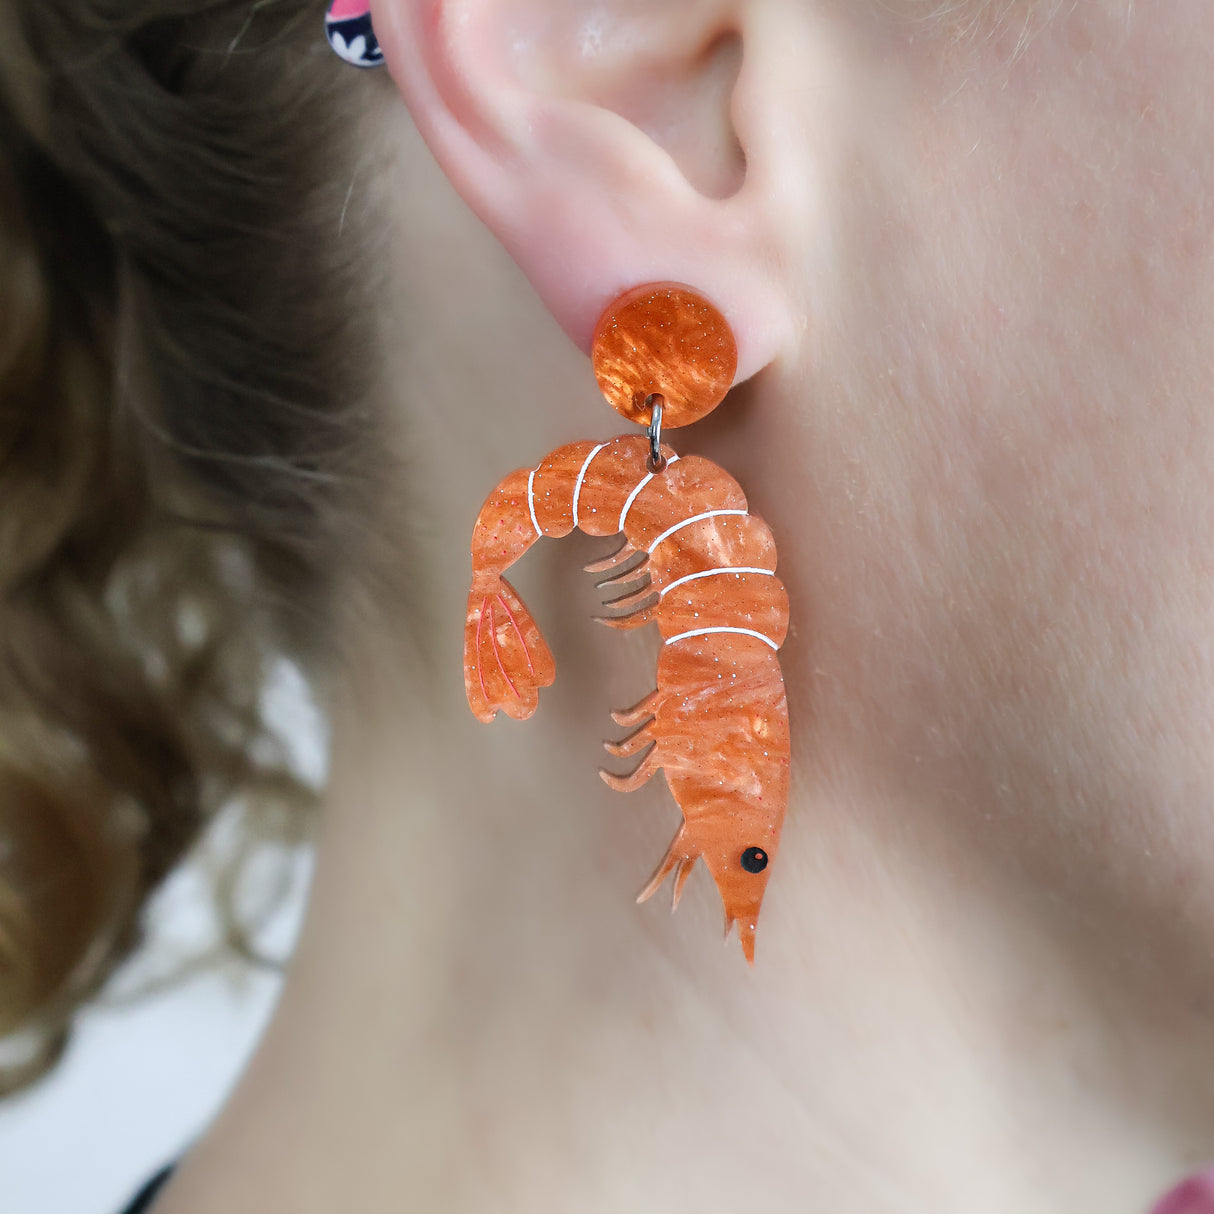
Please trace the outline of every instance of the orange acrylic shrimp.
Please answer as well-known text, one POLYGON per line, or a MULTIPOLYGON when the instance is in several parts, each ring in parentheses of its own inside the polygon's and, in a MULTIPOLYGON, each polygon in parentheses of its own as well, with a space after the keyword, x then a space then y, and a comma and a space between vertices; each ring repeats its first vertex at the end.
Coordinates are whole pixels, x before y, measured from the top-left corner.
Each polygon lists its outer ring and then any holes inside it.
POLYGON ((537 707, 539 688, 554 681, 552 656, 529 611, 502 574, 541 537, 562 538, 576 528, 596 537, 622 533, 625 543, 611 556, 586 568, 608 575, 601 587, 642 578, 642 586, 605 604, 625 613, 601 618, 612 627, 631 628, 654 620, 663 640, 654 691, 634 707, 612 714, 618 725, 635 727, 622 741, 604 743, 613 756, 643 755, 633 773, 622 777, 603 772, 603 780, 620 792, 638 788, 661 768, 684 821, 639 901, 645 900, 674 872, 674 905, 697 858, 704 860, 722 897, 728 931, 736 920, 745 956, 752 962, 757 919, 781 831, 789 785, 790 743, 784 683, 776 654, 788 630, 788 601, 776 569, 776 548, 767 524, 750 513, 738 482, 709 460, 662 449, 664 467, 652 472, 650 440, 640 434, 599 443, 577 442, 553 451, 534 468, 515 471, 495 488, 477 518, 472 541, 473 573, 465 633, 465 683, 470 706, 480 721, 491 721, 499 709, 514 718, 528 719, 537 707))

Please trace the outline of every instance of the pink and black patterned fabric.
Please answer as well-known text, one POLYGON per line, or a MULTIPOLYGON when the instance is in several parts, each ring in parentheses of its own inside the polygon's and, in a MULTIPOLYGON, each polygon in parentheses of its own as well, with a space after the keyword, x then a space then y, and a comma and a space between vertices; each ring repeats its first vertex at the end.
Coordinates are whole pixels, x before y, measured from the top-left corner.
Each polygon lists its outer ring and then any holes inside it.
POLYGON ((360 68, 380 67, 384 61, 372 24, 367 0, 332 0, 325 18, 326 34, 331 47, 344 61, 360 68))

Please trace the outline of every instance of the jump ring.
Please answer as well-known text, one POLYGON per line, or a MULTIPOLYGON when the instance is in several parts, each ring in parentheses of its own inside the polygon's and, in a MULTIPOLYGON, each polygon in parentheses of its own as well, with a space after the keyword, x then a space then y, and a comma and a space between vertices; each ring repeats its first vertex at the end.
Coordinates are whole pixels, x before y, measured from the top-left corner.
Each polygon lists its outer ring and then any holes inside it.
POLYGON ((660 394, 652 394, 648 400, 651 407, 651 420, 647 428, 650 445, 650 453, 648 459, 648 466, 651 472, 656 473, 661 472, 665 467, 667 462, 661 451, 661 430, 664 399, 660 394))

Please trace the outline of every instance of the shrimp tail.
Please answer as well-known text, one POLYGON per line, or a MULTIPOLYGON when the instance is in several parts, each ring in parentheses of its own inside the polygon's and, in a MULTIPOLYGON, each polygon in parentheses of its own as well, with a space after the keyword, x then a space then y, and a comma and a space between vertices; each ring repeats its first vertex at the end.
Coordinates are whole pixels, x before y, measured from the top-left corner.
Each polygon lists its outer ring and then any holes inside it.
POLYGON ((527 719, 533 715, 538 704, 538 688, 552 684, 555 676, 555 665, 549 648, 529 611, 510 583, 498 575, 475 581, 469 596, 465 638, 465 683, 468 700, 474 715, 483 722, 491 722, 499 709, 515 719, 527 719))

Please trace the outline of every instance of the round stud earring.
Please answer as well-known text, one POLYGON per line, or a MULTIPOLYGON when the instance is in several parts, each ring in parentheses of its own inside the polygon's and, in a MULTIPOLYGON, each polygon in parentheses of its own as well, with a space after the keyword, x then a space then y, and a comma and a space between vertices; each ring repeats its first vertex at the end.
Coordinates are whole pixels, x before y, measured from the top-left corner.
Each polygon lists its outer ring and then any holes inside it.
POLYGON ((362 68, 383 66, 384 58, 373 29, 368 0, 332 0, 326 13, 325 22, 326 35, 330 46, 338 56, 351 65, 362 68))

